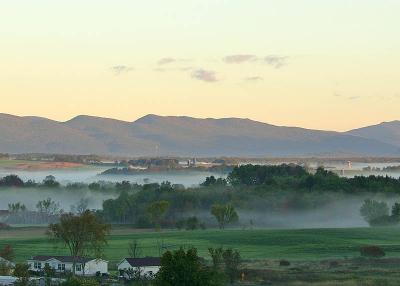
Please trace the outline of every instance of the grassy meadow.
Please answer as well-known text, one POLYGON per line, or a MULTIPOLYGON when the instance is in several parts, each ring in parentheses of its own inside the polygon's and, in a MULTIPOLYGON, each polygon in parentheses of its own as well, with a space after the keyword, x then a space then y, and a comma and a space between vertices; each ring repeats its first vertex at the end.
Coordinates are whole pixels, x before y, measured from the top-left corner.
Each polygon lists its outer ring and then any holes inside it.
MULTIPOLYGON (((232 247, 239 250, 243 259, 242 268, 245 274, 245 280, 237 285, 279 285, 292 286, 315 285, 333 286, 340 285, 348 286, 397 285, 400 280, 400 228, 357 228, 335 229, 292 229, 288 230, 268 229, 241 230, 235 229, 221 231, 215 229, 192 231, 179 231, 165 230, 158 232, 147 230, 140 230, 127 227, 114 227, 110 233, 108 245, 105 250, 105 258, 109 260, 109 268, 112 273, 116 264, 121 258, 128 256, 128 243, 135 239, 139 242, 143 256, 158 256, 160 249, 176 249, 180 247, 195 246, 204 258, 209 259, 207 248, 212 247, 232 247), (371 259, 361 258, 359 252, 360 245, 380 245, 386 252, 385 259, 371 259), (283 267, 278 264, 281 259, 290 260, 290 266, 283 267)), ((0 248, 7 244, 11 244, 16 252, 16 262, 22 262, 33 255, 44 254, 61 255, 68 254, 67 250, 61 246, 54 245, 46 236, 44 227, 19 227, 0 231, 0 248)))
MULTIPOLYGON (((202 257, 208 258, 207 249, 211 247, 231 247, 239 250, 243 258, 247 260, 276 260, 283 259, 309 261, 335 258, 336 259, 353 258, 359 256, 359 247, 372 244, 382 246, 386 253, 386 257, 400 257, 400 228, 357 228, 335 229, 309 229, 273 230, 260 229, 250 230, 217 230, 179 231, 164 230, 159 232, 132 229, 125 227, 115 227, 110 234, 108 244, 105 250, 105 258, 114 263, 128 255, 127 247, 129 242, 135 239, 139 242, 143 255, 148 256, 159 255, 160 249, 175 249, 181 247, 195 246, 202 257)), ((11 244, 16 252, 16 261, 23 261, 33 255, 44 254, 68 254, 66 249, 49 241, 45 234, 46 228, 38 227, 23 227, 0 231, 0 248, 6 244, 11 244)))

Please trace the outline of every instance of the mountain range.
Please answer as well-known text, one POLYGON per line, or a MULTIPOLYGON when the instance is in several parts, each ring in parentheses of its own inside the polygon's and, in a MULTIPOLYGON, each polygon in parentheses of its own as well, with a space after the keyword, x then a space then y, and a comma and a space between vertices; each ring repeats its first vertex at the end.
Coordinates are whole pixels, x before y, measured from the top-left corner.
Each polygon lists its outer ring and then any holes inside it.
POLYGON ((377 125, 351 130, 347 132, 339 132, 315 130, 293 127, 278 126, 246 119, 234 118, 215 119, 211 118, 201 119, 183 116, 167 116, 147 115, 133 122, 124 121, 106 118, 81 115, 65 122, 61 122, 39 117, 26 116, 22 117, 6 114, 0 114, 0 153, 39 153, 116 155, 137 156, 192 156, 196 157, 219 156, 267 157, 294 156, 400 156, 400 121, 385 122, 377 125))

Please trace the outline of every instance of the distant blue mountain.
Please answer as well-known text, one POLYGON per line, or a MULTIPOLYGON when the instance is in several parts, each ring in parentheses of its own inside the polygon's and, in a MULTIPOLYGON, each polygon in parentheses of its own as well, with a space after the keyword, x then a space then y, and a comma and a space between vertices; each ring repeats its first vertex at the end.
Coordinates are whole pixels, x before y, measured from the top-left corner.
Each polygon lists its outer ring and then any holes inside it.
POLYGON ((276 126, 247 119, 231 118, 214 119, 210 118, 203 119, 181 116, 167 116, 147 115, 133 122, 129 122, 106 118, 81 115, 65 122, 60 122, 38 117, 21 117, 5 114, 0 114, 0 153, 51 153, 74 154, 99 154, 141 156, 194 156, 198 157, 215 156, 259 157, 270 156, 400 156, 400 125, 398 121, 354 130, 344 133, 328 131, 313 130, 295 127, 276 126))

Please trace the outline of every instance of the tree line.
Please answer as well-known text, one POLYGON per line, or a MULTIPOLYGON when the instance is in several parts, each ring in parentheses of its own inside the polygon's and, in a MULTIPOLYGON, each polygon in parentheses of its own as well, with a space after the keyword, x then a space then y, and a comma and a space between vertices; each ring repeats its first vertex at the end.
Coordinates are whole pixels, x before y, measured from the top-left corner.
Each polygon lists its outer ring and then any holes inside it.
MULTIPOLYGON (((238 223, 238 219, 232 214, 228 223, 224 223, 225 215, 218 214, 216 206, 220 205, 227 209, 232 208, 237 215, 246 210, 264 212, 268 210, 273 211, 302 210, 320 208, 340 198, 345 198, 349 194, 353 195, 371 193, 394 194, 400 193, 400 179, 393 178, 386 176, 357 176, 353 178, 344 178, 330 171, 320 168, 311 173, 301 166, 288 164, 276 166, 244 165, 234 168, 226 178, 207 177, 199 186, 187 188, 181 185, 168 182, 156 183, 149 183, 141 185, 125 181, 115 183, 107 182, 95 182, 90 184, 74 183, 62 187, 53 176, 49 176, 37 187, 71 189, 77 190, 84 188, 97 191, 114 192, 118 194, 117 198, 104 201, 102 210, 98 210, 96 214, 108 223, 131 224, 137 227, 153 228, 167 227, 191 229, 201 229, 210 226, 217 226, 223 229, 226 225, 238 223)), ((15 187, 23 188, 32 185, 31 181, 24 182, 17 176, 11 175, 0 179, 0 186, 15 187)), ((86 209, 82 206, 76 206, 78 212, 86 209)))

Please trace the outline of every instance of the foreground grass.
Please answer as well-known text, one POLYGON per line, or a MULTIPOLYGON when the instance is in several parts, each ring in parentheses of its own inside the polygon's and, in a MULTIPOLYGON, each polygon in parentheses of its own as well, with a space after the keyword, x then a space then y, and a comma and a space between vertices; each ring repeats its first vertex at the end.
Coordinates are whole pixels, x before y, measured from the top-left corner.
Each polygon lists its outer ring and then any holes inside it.
MULTIPOLYGON (((158 256, 162 250, 193 246, 198 249, 200 255, 208 258, 208 248, 222 246, 238 249, 244 259, 253 260, 284 259, 308 261, 327 259, 338 259, 359 257, 359 246, 372 244, 382 246, 386 253, 386 257, 400 257, 400 228, 362 228, 328 229, 268 230, 263 229, 251 230, 231 230, 165 231, 157 232, 118 227, 113 229, 109 237, 108 245, 105 249, 105 257, 113 264, 128 255, 127 247, 129 242, 135 239, 139 242, 144 256, 158 256)), ((49 241, 45 234, 45 228, 29 227, 0 231, 0 247, 11 243, 16 253, 16 261, 24 261, 33 255, 46 254, 60 255, 69 254, 67 250, 59 245, 55 245, 49 241)))

